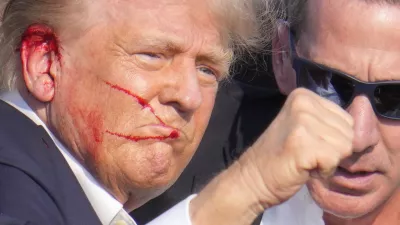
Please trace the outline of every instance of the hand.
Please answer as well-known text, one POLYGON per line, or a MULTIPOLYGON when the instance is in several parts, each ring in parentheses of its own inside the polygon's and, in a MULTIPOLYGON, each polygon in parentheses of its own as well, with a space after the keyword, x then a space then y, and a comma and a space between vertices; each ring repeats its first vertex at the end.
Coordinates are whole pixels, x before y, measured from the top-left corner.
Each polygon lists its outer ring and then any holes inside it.
POLYGON ((250 149, 246 151, 240 159, 213 180, 191 203, 190 207, 192 223, 196 225, 234 225, 251 224, 258 214, 268 208, 279 204, 289 199, 313 176, 328 177, 334 173, 341 160, 352 154, 353 132, 353 119, 348 113, 337 105, 305 89, 296 89, 288 98, 283 108, 275 120, 250 149))
POLYGON ((329 177, 334 173, 341 160, 352 154, 353 132, 353 119, 348 113, 337 105, 305 89, 296 89, 289 97, 280 113, 268 129, 245 154, 239 161, 244 169, 244 177, 253 193, 257 195, 264 208, 280 204, 294 195, 312 176, 329 177))

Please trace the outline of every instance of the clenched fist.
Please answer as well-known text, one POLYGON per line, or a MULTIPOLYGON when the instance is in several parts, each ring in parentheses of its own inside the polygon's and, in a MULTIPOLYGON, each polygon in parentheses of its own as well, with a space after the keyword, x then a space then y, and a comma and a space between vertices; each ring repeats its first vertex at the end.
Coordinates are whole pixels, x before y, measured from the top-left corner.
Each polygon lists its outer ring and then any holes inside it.
POLYGON ((244 155, 228 169, 215 178, 191 203, 190 210, 193 225, 240 225, 251 224, 257 215, 266 209, 284 202, 294 195, 313 176, 328 177, 333 174, 341 161, 352 154, 353 132, 353 119, 348 113, 337 105, 305 89, 300 88, 292 92, 280 113, 270 126, 244 155))
POLYGON ((337 105, 305 89, 296 89, 289 97, 280 113, 271 125, 266 131, 247 152, 241 160, 244 167, 249 169, 244 176, 250 176, 248 185, 254 185, 253 190, 262 195, 261 202, 267 207, 279 204, 293 196, 312 176, 328 177, 334 173, 341 160, 352 154, 353 132, 353 119, 348 113, 337 105))

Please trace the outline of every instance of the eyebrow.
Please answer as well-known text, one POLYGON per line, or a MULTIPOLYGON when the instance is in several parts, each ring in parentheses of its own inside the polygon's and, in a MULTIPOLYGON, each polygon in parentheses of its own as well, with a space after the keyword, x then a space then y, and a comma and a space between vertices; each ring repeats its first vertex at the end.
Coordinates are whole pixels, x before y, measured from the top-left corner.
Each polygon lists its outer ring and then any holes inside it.
POLYGON ((223 77, 228 76, 229 70, 229 68, 233 59, 233 51, 229 50, 214 50, 216 51, 212 51, 202 54, 200 54, 197 58, 198 61, 207 61, 213 64, 220 66, 219 70, 220 69, 223 77))
MULTIPOLYGON (((227 74, 231 63, 233 58, 233 51, 230 49, 224 49, 220 47, 212 47, 205 50, 201 50, 196 57, 196 61, 205 61, 218 66, 222 73, 227 74)), ((141 37, 136 43, 143 47, 160 49, 164 51, 176 53, 181 53, 187 51, 181 46, 184 46, 183 42, 178 38, 169 37, 164 39, 156 38, 149 38, 141 37)))

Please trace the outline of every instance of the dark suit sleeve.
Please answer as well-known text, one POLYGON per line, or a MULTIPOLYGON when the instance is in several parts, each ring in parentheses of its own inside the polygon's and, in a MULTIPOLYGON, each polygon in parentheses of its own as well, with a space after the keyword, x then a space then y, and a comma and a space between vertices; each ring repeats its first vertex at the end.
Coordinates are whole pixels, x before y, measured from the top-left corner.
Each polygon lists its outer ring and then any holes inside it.
POLYGON ((0 224, 21 225, 30 225, 34 224, 43 225, 48 225, 63 224, 62 220, 62 216, 54 202, 45 190, 34 180, 24 172, 8 165, 0 164, 0 224))
POLYGON ((0 214, 0 225, 37 225, 35 224, 34 224, 30 222, 17 219, 10 217, 4 214, 0 214))

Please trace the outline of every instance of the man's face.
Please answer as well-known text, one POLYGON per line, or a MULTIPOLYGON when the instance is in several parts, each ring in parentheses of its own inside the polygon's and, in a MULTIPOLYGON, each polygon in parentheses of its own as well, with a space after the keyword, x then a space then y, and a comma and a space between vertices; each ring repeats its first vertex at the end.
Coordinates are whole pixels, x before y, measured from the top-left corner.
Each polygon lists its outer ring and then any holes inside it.
MULTIPOLYGON (((308 0, 308 17, 304 25, 304 31, 300 36, 297 45, 297 52, 302 57, 349 74, 362 81, 369 82, 400 80, 400 7, 392 5, 368 3, 361 1, 354 1, 340 0, 330 1, 308 0)), ((326 179, 312 179, 308 184, 311 194, 320 206, 328 212, 341 217, 361 217, 375 210, 391 197, 400 185, 400 122, 381 118, 376 116, 367 97, 362 95, 356 97, 347 110, 355 120, 355 126, 354 155, 342 161, 338 170, 332 178, 326 179)))
POLYGON ((187 164, 198 146, 207 125, 213 107, 219 79, 226 73, 228 61, 227 47, 221 40, 218 25, 210 13, 207 1, 189 0, 158 0, 154 1, 138 0, 129 1, 99 1, 91 6, 87 16, 92 24, 81 36, 77 37, 64 32, 60 37, 62 45, 62 57, 61 76, 55 77, 56 92, 49 111, 51 123, 57 130, 62 139, 114 194, 119 200, 132 195, 136 207, 164 190, 174 182, 187 164))

